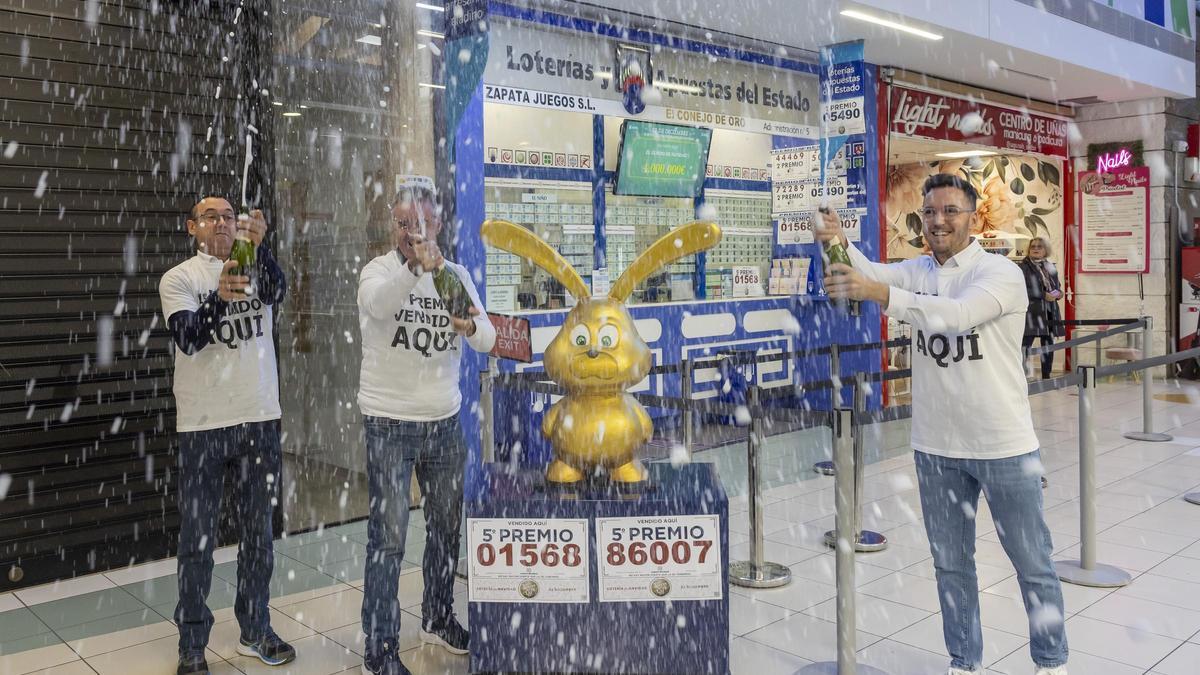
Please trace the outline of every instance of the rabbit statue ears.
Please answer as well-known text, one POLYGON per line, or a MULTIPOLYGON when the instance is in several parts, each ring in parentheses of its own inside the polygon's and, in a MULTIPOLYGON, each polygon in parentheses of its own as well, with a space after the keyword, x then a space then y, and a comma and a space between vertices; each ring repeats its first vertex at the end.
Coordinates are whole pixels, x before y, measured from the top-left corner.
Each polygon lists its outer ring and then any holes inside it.
MULTIPOLYGON (((681 258, 716 246, 721 240, 721 230, 714 222, 694 221, 666 233, 635 259, 610 289, 609 298, 618 302, 624 302, 639 284, 660 269, 681 258)), ((525 258, 550 274, 578 301, 590 297, 590 291, 580 275, 560 254, 534 233, 519 225, 503 220, 489 219, 482 224, 480 232, 485 243, 525 258)))

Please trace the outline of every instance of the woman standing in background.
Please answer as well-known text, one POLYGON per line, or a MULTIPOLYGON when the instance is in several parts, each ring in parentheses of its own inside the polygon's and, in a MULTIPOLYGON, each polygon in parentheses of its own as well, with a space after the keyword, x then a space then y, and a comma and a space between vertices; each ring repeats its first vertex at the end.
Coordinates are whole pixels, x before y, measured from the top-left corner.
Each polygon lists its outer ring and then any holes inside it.
MULTIPOLYGON (((1026 318, 1026 326, 1023 339, 1023 346, 1027 354, 1036 337, 1040 337, 1042 346, 1052 345, 1055 337, 1064 334, 1058 303, 1062 297, 1061 284, 1055 267, 1048 257, 1051 253, 1048 241, 1040 236, 1030 239, 1026 256, 1019 264, 1024 275, 1029 303, 1026 318)), ((1053 364, 1054 352, 1041 354, 1041 379, 1049 379, 1053 364)))

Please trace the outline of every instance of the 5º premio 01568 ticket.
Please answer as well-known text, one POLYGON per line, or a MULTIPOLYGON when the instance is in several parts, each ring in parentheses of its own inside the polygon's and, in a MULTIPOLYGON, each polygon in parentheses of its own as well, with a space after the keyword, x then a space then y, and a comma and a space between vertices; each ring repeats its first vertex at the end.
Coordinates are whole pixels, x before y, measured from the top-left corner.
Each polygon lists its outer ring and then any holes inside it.
POLYGON ((590 582, 588 536, 588 521, 584 519, 475 519, 468 519, 469 597, 472 602, 532 602, 555 603, 588 602, 590 598, 590 582))

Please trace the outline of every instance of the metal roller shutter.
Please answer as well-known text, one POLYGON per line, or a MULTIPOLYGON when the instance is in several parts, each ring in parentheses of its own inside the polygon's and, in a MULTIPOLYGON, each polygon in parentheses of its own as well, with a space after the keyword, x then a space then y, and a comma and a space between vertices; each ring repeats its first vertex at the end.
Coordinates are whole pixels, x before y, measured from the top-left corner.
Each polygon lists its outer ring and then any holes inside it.
POLYGON ((200 194, 226 195, 236 206, 241 194, 245 133, 253 125, 256 160, 247 182, 252 203, 270 211, 270 156, 269 69, 270 19, 266 0, 179 3, 148 0, 0 0, 0 591, 172 554, 177 526, 173 481, 175 445, 170 343, 156 293, 160 274, 192 254, 184 215, 200 194))

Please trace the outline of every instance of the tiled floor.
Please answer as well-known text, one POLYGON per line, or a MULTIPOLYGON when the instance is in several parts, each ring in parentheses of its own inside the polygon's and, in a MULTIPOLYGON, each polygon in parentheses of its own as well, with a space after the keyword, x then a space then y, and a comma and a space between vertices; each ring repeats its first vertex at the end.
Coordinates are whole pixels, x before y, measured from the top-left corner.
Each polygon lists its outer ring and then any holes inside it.
MULTIPOLYGON (((1183 502, 1181 494, 1200 489, 1200 392, 1172 383, 1159 385, 1160 393, 1190 393, 1192 403, 1155 401, 1156 427, 1176 436, 1173 443, 1148 443, 1125 440, 1121 431, 1140 427, 1140 388, 1122 382, 1102 385, 1098 398, 1098 547, 1100 561, 1124 568, 1136 577, 1129 587, 1113 590, 1064 585, 1073 675, 1200 675, 1200 507, 1183 502)), ((790 675, 809 662, 834 658, 836 613, 833 558, 820 539, 833 522, 832 479, 811 473, 811 462, 828 457, 828 431, 812 430, 771 437, 763 450, 766 557, 791 567, 794 576, 787 588, 764 590, 730 589, 731 657, 733 674, 790 675)), ((59 675, 173 673, 177 635, 171 617, 176 598, 175 562, 167 560, 0 595, 0 675, 41 672, 59 675)), ((946 668, 934 574, 923 529, 905 422, 869 428, 863 523, 888 535, 891 545, 884 552, 858 555, 858 627, 859 660, 898 675, 941 674, 946 668)), ((232 615, 236 563, 233 549, 218 550, 210 603, 216 617, 208 658, 215 672, 325 675, 359 668, 363 639, 358 627, 366 524, 356 523, 278 540, 271 602, 273 627, 299 649, 300 659, 283 669, 268 669, 233 652, 238 630, 232 615)), ((1027 643, 1027 622, 1013 570, 1000 547, 988 510, 983 504, 977 515, 977 556, 988 673, 1022 675, 1032 672, 1027 643)), ((1053 533, 1057 559, 1078 557, 1077 400, 1069 390, 1040 395, 1032 399, 1050 487, 1045 491, 1046 516, 1053 533)), ((422 582, 417 566, 424 534, 422 519, 413 517, 400 595, 405 612, 401 641, 406 664, 417 674, 466 673, 467 659, 420 645, 416 635, 422 582)), ((715 462, 730 495, 731 559, 749 554, 744 444, 701 452, 696 460, 715 462)), ((460 618, 466 619, 466 587, 459 581, 456 602, 460 618)))

